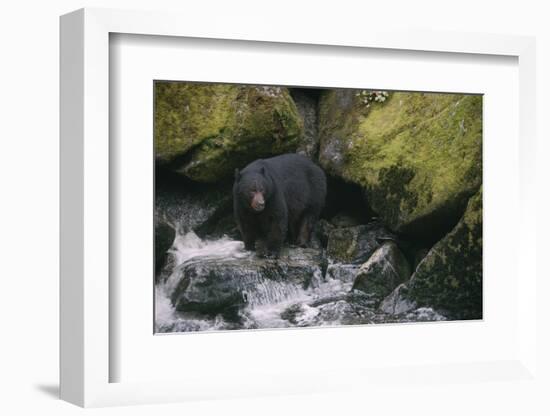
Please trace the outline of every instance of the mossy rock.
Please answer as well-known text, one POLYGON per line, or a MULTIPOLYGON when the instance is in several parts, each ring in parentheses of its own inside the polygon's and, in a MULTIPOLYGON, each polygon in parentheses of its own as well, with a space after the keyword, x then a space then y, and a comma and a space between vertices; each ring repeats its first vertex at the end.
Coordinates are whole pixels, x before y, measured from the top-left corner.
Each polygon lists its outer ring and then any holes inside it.
POLYGON ((241 168, 255 159, 295 151, 303 135, 303 122, 287 89, 276 87, 260 87, 219 84, 198 84, 179 82, 155 82, 155 155, 158 163, 195 181, 206 183, 217 182, 231 176, 235 168, 241 168))
POLYGON ((327 256, 331 263, 352 264, 360 265, 368 260, 373 253, 381 246, 383 240, 395 238, 380 222, 372 222, 367 224, 358 226, 332 229, 328 235, 327 256))
POLYGON ((482 97, 477 95, 390 92, 385 102, 372 102, 366 106, 358 90, 333 90, 323 94, 320 103, 320 164, 331 174, 360 185, 364 190, 370 206, 393 231, 419 235, 428 228, 435 231, 449 229, 449 224, 456 223, 463 212, 468 200, 480 187, 482 171, 482 97))
POLYGON ((455 319, 482 319, 482 194, 481 190, 469 200, 465 214, 453 230, 432 248, 418 266, 409 283, 408 297, 421 306, 429 306, 446 311, 455 319))
POLYGON ((379 248, 374 252, 367 262, 362 265, 358 271, 353 286, 353 290, 359 290, 370 295, 376 301, 376 305, 392 292, 398 285, 405 282, 409 279, 411 274, 409 265, 405 257, 396 244, 392 241, 387 241, 379 248))

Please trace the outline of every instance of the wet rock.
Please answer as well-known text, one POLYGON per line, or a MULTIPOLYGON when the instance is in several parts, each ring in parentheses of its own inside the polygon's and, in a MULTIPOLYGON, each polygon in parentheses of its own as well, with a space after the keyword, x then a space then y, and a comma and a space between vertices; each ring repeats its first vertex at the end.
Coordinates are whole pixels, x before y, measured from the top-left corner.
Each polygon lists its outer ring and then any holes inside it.
POLYGON ((283 252, 279 259, 260 258, 253 254, 243 253, 243 258, 196 258, 179 266, 170 279, 169 285, 174 287, 171 296, 171 302, 178 311, 194 311, 206 314, 214 314, 241 308, 246 305, 253 306, 275 303, 297 296, 305 289, 319 284, 322 278, 322 253, 318 250, 297 248, 283 252))
POLYGON ((350 294, 324 298, 308 304, 301 303, 292 305, 283 312, 281 316, 293 325, 303 327, 307 326, 348 325, 354 325, 374 323, 377 315, 375 311, 372 307, 372 302, 369 297, 363 294, 350 294))
POLYGON ((316 316, 317 320, 316 325, 351 325, 372 323, 372 318, 374 314, 373 309, 362 307, 346 300, 339 300, 337 301, 324 303, 317 308, 320 313, 316 316))
POLYGON ((224 84, 201 84, 170 82, 156 82, 155 87, 155 150, 157 163, 196 182, 213 183, 232 176, 235 168, 242 168, 254 160, 294 151, 298 148, 303 136, 303 122, 287 89, 279 87, 247 86, 224 84))
POLYGON ((417 308, 417 304, 412 300, 410 298, 409 293, 409 289, 406 283, 402 283, 393 290, 391 294, 386 297, 381 303, 379 307, 379 311, 392 315, 398 315, 410 312, 417 308))
POLYGON ((167 252, 170 247, 171 247, 176 235, 176 233, 173 227, 163 222, 155 221, 155 238, 154 242, 155 246, 155 271, 158 273, 166 262, 167 252))
POLYGON ((337 228, 331 231, 328 238, 327 253, 330 261, 334 263, 355 264, 361 264, 368 260, 384 239, 391 239, 396 237, 387 231, 381 223, 377 222, 372 222, 368 224, 353 227, 341 228, 337 228))
POLYGON ((232 210, 232 196, 230 187, 219 186, 198 188, 192 184, 184 183, 180 184, 176 183, 169 186, 158 187, 156 192, 155 201, 155 217, 158 221, 170 224, 181 234, 201 228, 204 229, 215 228, 214 225, 222 218, 231 214, 232 210))
POLYGON ((409 297, 421 306, 429 306, 445 311, 454 319, 482 319, 482 194, 481 189, 469 202, 464 216, 452 231, 434 246, 420 263, 412 277, 409 285, 410 291, 409 297))
POLYGON ((370 295, 379 302, 387 296, 400 284, 406 282, 410 277, 410 266, 402 253, 394 242, 388 241, 375 251, 366 263, 363 264, 357 272, 353 286, 353 290, 359 290, 370 295))
POLYGON ((435 311, 434 309, 425 307, 421 307, 410 312, 405 315, 405 320, 412 322, 425 322, 442 321, 449 320, 445 316, 435 311))
POLYGON ((318 308, 310 306, 306 304, 299 303, 292 305, 285 310, 281 314, 281 318, 288 321, 292 324, 298 326, 309 326, 313 325, 318 322, 317 318, 320 312, 318 308))
POLYGON ((328 239, 331 231, 335 228, 331 223, 324 219, 320 219, 317 223, 315 229, 315 233, 316 239, 318 239, 322 247, 326 248, 328 243, 328 239))
POLYGON ((385 314, 379 317, 385 322, 417 322, 440 321, 449 320, 448 316, 440 310, 436 310, 431 307, 419 307, 417 303, 412 298, 408 282, 400 285, 389 295, 381 302, 378 308, 378 312, 385 314))
POLYGON ((291 325, 300 327, 315 326, 356 325, 390 323, 422 322, 444 321, 448 318, 431 308, 421 307, 394 314, 390 314, 374 308, 372 299, 367 295, 358 293, 334 299, 328 298, 319 302, 308 304, 293 304, 282 313, 282 318, 287 320, 291 325))
POLYGON ((344 283, 354 283, 355 279, 360 266, 355 264, 346 264, 336 263, 334 264, 329 264, 327 268, 326 274, 326 278, 331 279, 338 280, 344 283))
POLYGON ((367 105, 360 90, 331 90, 321 96, 319 115, 320 150, 319 161, 327 173, 359 185, 363 188, 369 205, 393 231, 424 239, 436 241, 448 232, 460 218, 468 200, 477 190, 481 184, 482 96, 474 95, 393 92, 382 102, 372 102, 367 105))

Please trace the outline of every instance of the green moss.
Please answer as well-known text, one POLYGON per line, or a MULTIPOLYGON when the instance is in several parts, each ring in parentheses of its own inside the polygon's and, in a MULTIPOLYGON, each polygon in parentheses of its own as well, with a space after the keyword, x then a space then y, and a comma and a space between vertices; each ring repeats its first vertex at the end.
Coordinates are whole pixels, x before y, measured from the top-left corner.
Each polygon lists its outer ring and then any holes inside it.
POLYGON ((275 87, 255 87, 228 85, 176 83, 156 83, 157 105, 155 109, 155 139, 157 160, 161 163, 166 163, 174 170, 194 180, 201 182, 216 182, 231 174, 235 168, 241 168, 255 159, 292 151, 296 149, 303 134, 303 125, 293 101, 287 89, 275 87))
POLYGON ((411 280, 409 296, 420 305, 431 306, 448 311, 451 316, 457 319, 478 319, 482 317, 482 189, 469 200, 466 211, 461 220, 451 232, 434 246, 419 265, 411 280))
POLYGON ((362 185, 367 192, 371 206, 394 229, 400 231, 406 226, 438 211, 462 203, 480 187, 481 178, 482 97, 470 95, 421 93, 392 93, 384 103, 373 103, 368 109, 355 99, 343 107, 337 91, 325 94, 321 101, 321 163, 325 168, 349 181, 362 185), (342 152, 340 158, 334 156, 338 152, 342 152))
POLYGON ((380 245, 380 241, 392 236, 384 226, 378 222, 372 222, 362 225, 332 229, 328 234, 327 255, 331 262, 347 264, 361 264, 367 261, 370 257, 380 245))
POLYGON ((155 106, 154 129, 156 158, 163 162, 168 162, 183 154, 193 147, 211 137, 218 137, 227 126, 232 124, 232 107, 235 101, 237 91, 233 86, 220 84, 198 84, 179 82, 155 82, 155 106))

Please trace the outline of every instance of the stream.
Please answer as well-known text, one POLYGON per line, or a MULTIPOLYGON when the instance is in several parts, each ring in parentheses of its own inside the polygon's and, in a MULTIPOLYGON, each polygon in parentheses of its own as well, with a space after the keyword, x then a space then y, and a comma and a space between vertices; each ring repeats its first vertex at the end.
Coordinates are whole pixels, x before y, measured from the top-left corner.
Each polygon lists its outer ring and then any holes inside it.
MULTIPOLYGON (((330 277, 339 273, 330 274, 313 264, 309 264, 307 258, 293 257, 270 261, 280 263, 274 269, 274 273, 266 272, 267 261, 259 258, 253 253, 244 251, 243 243, 226 237, 213 240, 202 240, 193 231, 177 236, 169 252, 169 260, 163 271, 164 278, 156 284, 155 297, 155 329, 157 333, 172 333, 196 331, 217 331, 226 330, 351 325, 404 322, 435 321, 446 319, 430 308, 419 308, 404 315, 392 315, 377 311, 368 295, 352 290, 352 281, 330 277), (224 285, 223 291, 234 290, 241 298, 237 310, 229 314, 214 307, 210 310, 204 308, 200 311, 177 311, 174 305, 173 297, 186 273, 198 269, 200 273, 211 277, 215 272, 224 285), (297 266, 302 276, 296 276, 284 268, 297 266)), ((216 297, 215 288, 206 288, 209 296, 216 297)))

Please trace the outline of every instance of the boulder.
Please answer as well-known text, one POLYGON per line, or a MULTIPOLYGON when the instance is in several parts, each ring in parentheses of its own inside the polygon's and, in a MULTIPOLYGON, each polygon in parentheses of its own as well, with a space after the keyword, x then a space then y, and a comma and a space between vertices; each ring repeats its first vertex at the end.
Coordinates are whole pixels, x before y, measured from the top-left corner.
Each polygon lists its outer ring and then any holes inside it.
POLYGON ((356 275, 360 267, 361 266, 354 264, 350 264, 334 263, 328 265, 326 273, 326 278, 340 281, 343 283, 349 283, 351 284, 355 281, 356 275))
POLYGON ((231 257, 223 258, 195 258, 180 265, 171 276, 167 286, 171 291, 170 295, 173 306, 179 311, 192 311, 211 315, 241 308, 247 305, 253 306, 276 303, 291 298, 296 298, 305 288, 317 286, 321 282, 323 261, 321 250, 294 248, 283 253, 279 259, 260 258, 254 254, 246 253, 240 258, 231 257))
POLYGON ((218 186, 197 187, 187 183, 176 183, 168 185, 158 186, 155 193, 155 217, 157 221, 172 224, 175 229, 182 235, 190 231, 194 231, 198 229, 204 229, 208 230, 213 227, 213 224, 232 213, 232 195, 230 187, 218 186))
POLYGON ((481 186, 482 126, 482 97, 478 95, 397 92, 386 94, 383 99, 366 102, 362 91, 352 90, 332 90, 323 94, 320 100, 319 120, 320 148, 319 162, 329 174, 361 186, 371 207, 393 231, 427 239, 434 238, 434 242, 446 233, 460 219, 468 200, 481 186))
POLYGON ((279 87, 263 87, 222 84, 198 84, 178 82, 156 82, 155 87, 155 149, 156 159, 159 164, 195 181, 205 183, 213 183, 232 176, 235 168, 242 168, 254 160, 297 150, 303 134, 303 122, 287 89, 279 87))
POLYGON ((411 274, 410 267, 406 259, 395 243, 391 241, 387 241, 379 248, 374 252, 367 262, 362 265, 357 272, 353 286, 353 290, 359 290, 372 296, 378 303, 391 293, 399 284, 403 283, 409 279, 411 274))
POLYGON ((174 241, 176 234, 175 229, 167 223, 163 222, 155 221, 155 238, 154 242, 155 246, 155 271, 158 273, 166 261, 166 255, 168 250, 172 245, 174 241))
POLYGON ((357 264, 361 264, 368 260, 369 258, 385 239, 391 239, 395 237, 379 222, 372 222, 365 225, 341 228, 334 228, 329 234, 327 249, 327 255, 331 263, 357 264))
POLYGON ((391 315, 399 315, 411 312, 417 308, 417 304, 412 300, 410 298, 409 293, 409 289, 407 283, 403 283, 398 286, 381 302, 379 306, 379 310, 384 313, 391 315))
POLYGON ((418 266, 409 283, 409 298, 421 306, 429 306, 446 311, 452 319, 482 319, 482 193, 481 188, 478 193, 470 199, 465 214, 453 230, 439 242, 435 244, 418 266))
POLYGON ((424 322, 445 321, 449 319, 440 313, 436 311, 432 308, 426 307, 420 307, 406 314, 401 322, 424 322))
POLYGON ((325 298, 309 303, 300 303, 292 305, 282 312, 281 317, 293 325, 302 327, 309 326, 357 325, 374 323, 380 318, 372 307, 372 302, 369 297, 361 293, 346 293, 348 294, 325 298))
POLYGON ((410 299, 408 284, 401 284, 388 296, 383 300, 378 309, 379 314, 381 314, 382 322, 428 322, 449 320, 448 316, 442 314, 441 311, 437 311, 430 307, 419 307, 414 301, 410 299))

